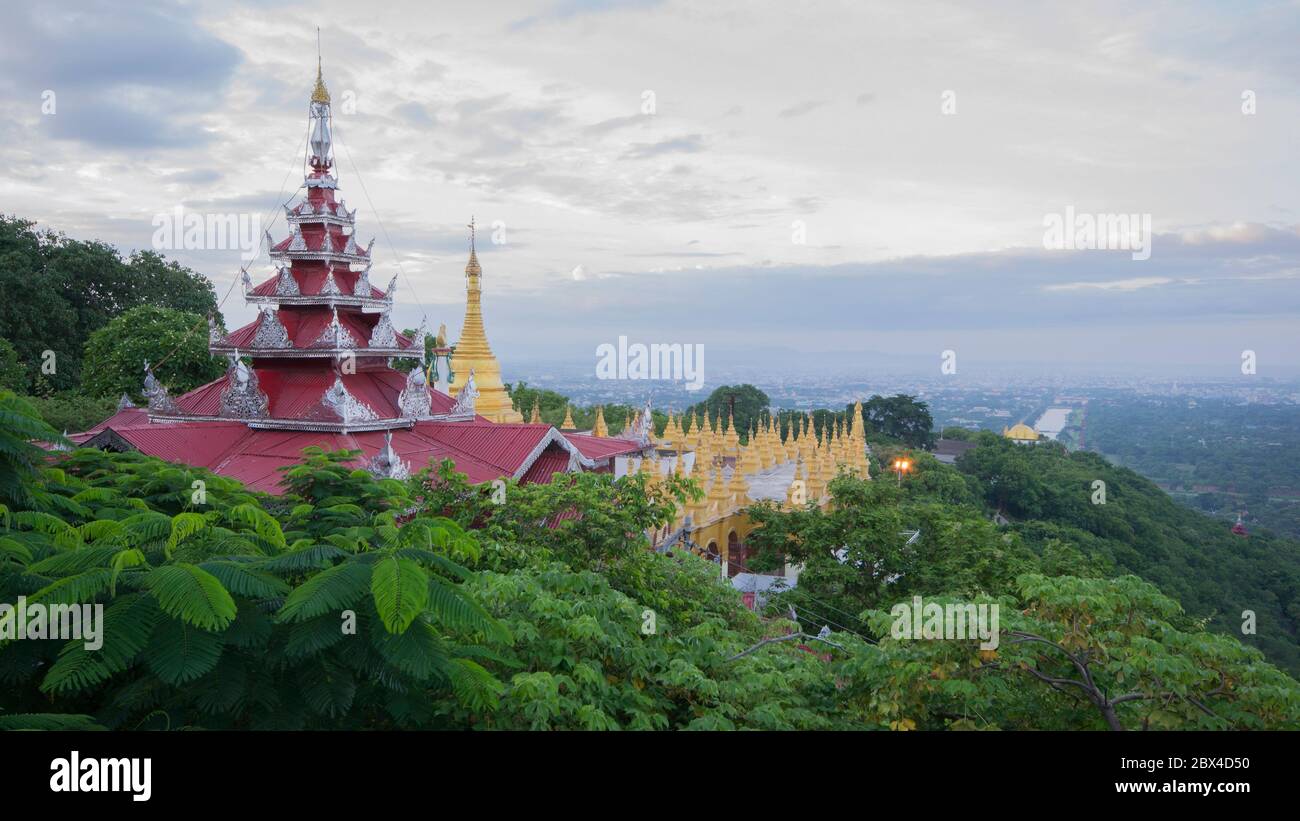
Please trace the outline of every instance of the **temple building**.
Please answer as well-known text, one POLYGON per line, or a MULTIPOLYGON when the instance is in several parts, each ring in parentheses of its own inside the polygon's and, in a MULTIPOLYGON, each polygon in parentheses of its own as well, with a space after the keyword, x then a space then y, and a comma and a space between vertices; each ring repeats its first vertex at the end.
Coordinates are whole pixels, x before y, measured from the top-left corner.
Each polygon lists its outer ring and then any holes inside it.
POLYGON ((320 67, 309 105, 309 137, 303 193, 284 209, 288 235, 276 243, 268 231, 266 240, 274 271, 259 283, 243 270, 244 299, 259 309, 256 320, 226 335, 209 319, 209 350, 228 359, 226 376, 173 398, 146 361, 142 373, 147 407, 137 407, 125 396, 115 414, 89 431, 68 437, 81 445, 139 452, 210 469, 265 492, 280 492, 281 467, 299 462, 305 446, 362 451, 357 464, 381 476, 401 478, 447 457, 474 483, 508 476, 526 482, 549 482, 556 471, 611 470, 616 456, 646 451, 651 442, 643 435, 606 438, 560 432, 548 424, 524 424, 501 384, 500 368, 485 338, 480 308, 480 268, 472 241, 468 260, 466 320, 460 344, 448 350, 442 331, 431 363, 424 348, 425 322, 411 339, 395 330, 392 321, 397 276, 382 291, 371 283, 373 239, 363 247, 356 241, 356 210, 346 208, 335 171, 330 98, 320 67), (396 357, 421 362, 404 374, 390 365, 396 357))
POLYGON ((175 398, 143 362, 144 408, 123 397, 116 414, 87 431, 69 436, 78 445, 137 452, 208 469, 270 494, 282 492, 283 468, 301 462, 304 447, 360 451, 353 464, 380 477, 401 479, 448 458, 474 484, 507 477, 526 483, 552 481, 556 473, 587 471, 646 475, 653 484, 670 474, 697 479, 706 494, 678 505, 671 524, 647 534, 655 550, 685 549, 713 559, 729 577, 747 571, 745 541, 754 527, 744 509, 763 499, 788 508, 829 504, 827 483, 843 471, 868 477, 866 447, 859 422, 813 434, 809 419, 794 420, 785 439, 771 417, 741 438, 733 419, 674 418, 657 434, 649 403, 618 433, 612 433, 599 406, 591 432, 577 432, 569 407, 560 429, 542 422, 536 404, 529 424, 512 404, 486 336, 481 310, 482 275, 470 222, 465 318, 459 342, 450 347, 441 327, 431 352, 425 349, 426 322, 410 337, 396 331, 392 319, 398 277, 381 290, 372 283, 372 240, 362 247, 356 239, 356 211, 345 206, 335 168, 329 95, 319 66, 309 108, 310 135, 303 192, 284 208, 287 237, 265 236, 273 269, 260 283, 242 270, 244 299, 259 310, 254 322, 225 334, 209 319, 209 350, 228 359, 226 375, 175 398), (418 361, 407 373, 392 367, 396 360, 418 361))

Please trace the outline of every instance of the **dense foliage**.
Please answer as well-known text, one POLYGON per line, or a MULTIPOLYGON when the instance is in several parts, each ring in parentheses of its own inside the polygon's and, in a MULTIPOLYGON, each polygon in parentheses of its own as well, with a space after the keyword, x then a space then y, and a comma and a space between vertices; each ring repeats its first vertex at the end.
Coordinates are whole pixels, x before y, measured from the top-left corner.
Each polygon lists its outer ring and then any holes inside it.
POLYGON ((74 388, 81 378, 83 347, 93 332, 133 307, 149 305, 183 311, 203 316, 216 312, 217 304, 211 283, 201 275, 151 251, 137 251, 124 259, 114 247, 103 242, 75 240, 51 231, 38 231, 32 221, 0 215, 0 292, 6 296, 0 303, 0 335, 16 347, 19 361, 24 367, 33 393, 74 388), (54 373, 43 371, 45 350, 55 353, 54 373))
POLYGON ((86 344, 83 389, 86 395, 118 397, 124 392, 140 400, 144 377, 143 366, 147 360, 151 362, 155 376, 176 396, 215 379, 225 371, 225 362, 209 353, 207 331, 205 318, 191 313, 150 306, 141 306, 129 310, 94 332, 86 344))
MULTIPOLYGON (((844 477, 831 484, 837 501, 827 511, 756 509, 769 548, 806 564, 799 588, 764 618, 746 609, 712 564, 687 553, 647 551, 643 531, 667 522, 671 501, 700 490, 679 479, 647 484, 640 475, 564 474, 548 485, 507 484, 504 500, 489 487, 472 486, 446 462, 404 482, 377 479, 348 465, 357 453, 308 450, 301 464, 286 469, 280 498, 253 493, 230 479, 140 456, 83 450, 5 465, 27 494, 0 509, 0 601, 104 604, 104 647, 88 652, 81 641, 0 640, 0 727, 233 728, 386 727, 612 729, 1030 728, 1295 727, 1300 719, 1300 686, 1237 641, 1206 629, 1148 583, 1120 576, 1059 539, 1043 549, 982 517, 979 483, 927 459, 905 487, 844 477), (982 651, 975 641, 905 641, 890 637, 889 608, 913 595, 999 602, 1004 612, 1001 647, 982 651), (825 639, 805 636, 834 621, 825 639)), ((10 437, 0 450, 53 433, 11 396, 0 396, 10 437)))
POLYGON ((959 470, 977 481, 987 505, 1002 508, 1013 521, 1013 530, 1037 551, 1054 541, 1069 543, 1093 560, 1146 579, 1177 599, 1189 613, 1262 649, 1283 668, 1300 672, 1300 542, 1259 532, 1246 539, 1232 534, 1226 524, 1178 504, 1149 480, 1094 453, 1070 452, 1050 442, 1030 447, 1014 445, 997 436, 981 432, 978 446, 958 460, 959 470), (1256 614, 1255 634, 1241 634, 1245 610, 1256 614))

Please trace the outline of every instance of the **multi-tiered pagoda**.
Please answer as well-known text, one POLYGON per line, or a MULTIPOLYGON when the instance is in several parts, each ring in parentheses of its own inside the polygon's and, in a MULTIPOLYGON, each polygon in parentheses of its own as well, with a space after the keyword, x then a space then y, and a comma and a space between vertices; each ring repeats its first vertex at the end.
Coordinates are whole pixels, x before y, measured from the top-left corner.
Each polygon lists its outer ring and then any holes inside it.
POLYGON ((425 357, 425 323, 412 340, 394 329, 391 318, 397 276, 382 291, 371 283, 373 239, 364 248, 357 243, 355 215, 338 195, 331 130, 330 98, 319 69, 309 108, 310 130, 304 193, 284 210, 289 235, 276 243, 268 231, 266 239, 274 272, 258 284, 243 270, 244 298, 260 310, 256 321, 223 336, 210 321, 209 350, 229 359, 226 376, 173 399, 145 362, 145 409, 124 400, 117 414, 86 433, 69 437, 83 445, 137 450, 166 459, 203 466, 261 489, 276 491, 281 466, 298 461, 305 446, 362 450, 364 465, 378 475, 400 477, 447 457, 475 483, 509 475, 525 481, 549 481, 554 472, 608 468, 615 456, 636 453, 649 446, 647 438, 612 439, 562 433, 546 424, 497 424, 520 418, 507 397, 482 327, 477 288, 481 269, 472 246, 466 272, 471 288, 464 367, 455 375, 446 356, 431 364, 425 357), (475 365, 488 368, 489 417, 478 414, 475 365), (405 374, 390 366, 394 357, 421 362, 405 374), (455 379, 455 398, 435 387, 455 379))

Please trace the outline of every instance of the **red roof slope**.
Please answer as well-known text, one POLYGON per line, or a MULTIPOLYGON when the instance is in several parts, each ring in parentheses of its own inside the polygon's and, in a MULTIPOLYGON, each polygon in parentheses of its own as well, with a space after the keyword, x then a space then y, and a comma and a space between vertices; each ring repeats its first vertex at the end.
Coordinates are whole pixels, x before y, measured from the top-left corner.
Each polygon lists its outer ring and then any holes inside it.
POLYGON ((601 460, 614 456, 640 452, 643 447, 640 443, 630 440, 615 438, 596 437, 588 434, 566 433, 565 438, 571 443, 588 459, 601 460))

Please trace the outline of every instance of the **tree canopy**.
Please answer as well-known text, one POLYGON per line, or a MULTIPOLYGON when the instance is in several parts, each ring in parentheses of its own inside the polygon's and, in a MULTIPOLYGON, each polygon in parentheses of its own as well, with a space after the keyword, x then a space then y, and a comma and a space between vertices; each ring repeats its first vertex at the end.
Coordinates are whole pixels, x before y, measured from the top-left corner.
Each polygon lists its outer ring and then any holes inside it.
POLYGON ((61 390, 77 386, 82 370, 83 348, 92 333, 132 308, 145 305, 190 312, 203 317, 218 311, 214 288, 205 277, 150 250, 136 251, 124 259, 114 247, 103 242, 75 240, 57 232, 37 230, 33 221, 0 215, 0 290, 6 297, 0 304, 0 336, 11 341, 32 385, 61 390), (54 373, 44 372, 45 350, 55 352, 54 373))
POLYGON ((142 306, 129 310, 92 334, 86 346, 86 371, 83 381, 84 392, 92 396, 119 396, 124 392, 138 399, 142 398, 143 363, 151 360, 155 375, 175 396, 217 378, 224 372, 225 362, 209 353, 205 318, 191 313, 164 308, 142 306))

